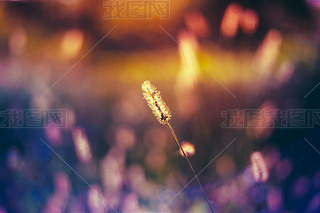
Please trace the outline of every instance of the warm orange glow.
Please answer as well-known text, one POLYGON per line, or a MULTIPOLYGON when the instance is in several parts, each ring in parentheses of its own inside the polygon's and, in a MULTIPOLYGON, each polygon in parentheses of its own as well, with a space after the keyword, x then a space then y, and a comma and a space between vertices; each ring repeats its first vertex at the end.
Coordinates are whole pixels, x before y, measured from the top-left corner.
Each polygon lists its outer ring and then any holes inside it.
POLYGON ((255 11, 250 9, 246 9, 248 10, 245 10, 242 16, 240 24, 243 31, 248 34, 251 34, 255 32, 257 28, 259 22, 259 18, 255 11))
POLYGON ((253 152, 251 155, 252 170, 254 177, 257 182, 264 182, 268 180, 269 175, 265 161, 261 153, 259 152, 253 152))
POLYGON ((91 161, 91 151, 88 140, 83 130, 79 128, 72 130, 73 141, 74 139, 74 144, 76 151, 76 153, 80 161, 85 163, 91 161))
POLYGON ((27 36, 26 32, 23 28, 17 27, 19 28, 15 28, 10 34, 8 44, 11 54, 15 55, 19 55, 23 53, 25 49, 27 42, 27 36))
MULTIPOLYGON (((189 142, 183 142, 182 141, 181 146, 187 156, 190 157, 194 155, 195 153, 195 148, 193 144, 189 142)), ((184 156, 181 150, 180 151, 180 155, 183 156, 184 156)))
POLYGON ((208 23, 204 16, 203 17, 202 13, 195 11, 188 13, 185 17, 185 21, 187 28, 199 37, 205 38, 208 37, 209 33, 209 28, 208 23))
POLYGON ((83 43, 83 33, 80 31, 76 29, 72 29, 72 30, 67 31, 63 36, 61 43, 61 56, 66 59, 70 59, 78 55, 82 47, 83 43))
POLYGON ((227 8, 225 12, 224 16, 222 20, 221 27, 221 31, 222 35, 229 38, 233 38, 236 34, 238 30, 239 26, 240 19, 242 14, 242 7, 239 5, 235 3, 231 3, 227 8))

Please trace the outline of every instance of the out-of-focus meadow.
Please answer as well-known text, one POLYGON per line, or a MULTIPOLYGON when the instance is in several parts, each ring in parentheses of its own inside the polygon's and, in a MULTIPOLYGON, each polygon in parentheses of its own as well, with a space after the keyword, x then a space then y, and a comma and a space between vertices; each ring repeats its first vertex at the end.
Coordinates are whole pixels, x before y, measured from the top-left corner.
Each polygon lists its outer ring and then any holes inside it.
MULTIPOLYGON (((107 10, 102 1, 86 1, 82 0, 22 1, 1 1, 0 6, 0 111, 1 119, 14 119, 5 126, 2 120, 0 132, 0 213, 40 212, 51 213, 72 212, 76 213, 129 212, 210 212, 196 180, 189 183, 194 177, 168 129, 154 118, 141 93, 141 83, 147 79, 157 86, 172 112, 171 124, 175 130, 196 171, 215 212, 320 212, 320 170, 319 117, 312 118, 317 125, 294 128, 263 128, 258 125, 246 128, 223 128, 225 111, 231 109, 256 109, 262 111, 296 109, 318 109, 320 105, 319 71, 320 5, 317 0, 269 1, 198 1, 180 0, 170 1, 170 17, 162 19, 158 17, 131 19, 106 18, 107 10), (43 127, 14 126, 18 118, 11 113, 29 109, 46 111, 57 109, 66 110, 65 128, 53 124, 43 127)), ((231 118, 232 122, 238 122, 236 116, 231 118)))

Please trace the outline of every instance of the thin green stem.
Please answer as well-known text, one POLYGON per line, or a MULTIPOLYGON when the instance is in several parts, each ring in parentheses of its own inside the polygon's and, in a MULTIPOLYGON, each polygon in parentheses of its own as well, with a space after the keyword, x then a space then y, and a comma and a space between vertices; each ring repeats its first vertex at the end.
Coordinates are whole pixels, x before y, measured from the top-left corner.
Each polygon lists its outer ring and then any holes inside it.
POLYGON ((185 158, 186 158, 190 168, 191 168, 192 171, 198 183, 199 184, 205 198, 209 206, 212 213, 214 213, 214 212, 210 203, 202 186, 195 171, 194 170, 188 157, 181 146, 181 145, 173 129, 168 121, 166 121, 167 125, 171 132, 179 148, 182 152, 185 158))

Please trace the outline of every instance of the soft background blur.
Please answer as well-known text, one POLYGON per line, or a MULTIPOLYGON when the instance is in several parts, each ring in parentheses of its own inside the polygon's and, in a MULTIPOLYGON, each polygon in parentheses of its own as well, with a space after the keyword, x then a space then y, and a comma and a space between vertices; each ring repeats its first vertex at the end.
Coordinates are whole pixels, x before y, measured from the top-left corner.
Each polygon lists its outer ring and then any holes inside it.
POLYGON ((320 155, 303 139, 305 138, 319 150, 319 125, 313 128, 287 129, 252 128, 248 129, 221 129, 222 122, 221 111, 231 109, 317 109, 320 105, 320 87, 309 93, 320 81, 319 69, 320 65, 319 45, 320 39, 320 3, 316 0, 285 0, 241 1, 203 0, 199 1, 177 0, 170 2, 170 18, 134 20, 104 19, 103 1, 64 0, 40 1, 0 1, 0 109, 67 109, 67 128, 0 128, 0 213, 37 212, 57 213, 66 212, 208 212, 208 207, 196 182, 192 182, 181 193, 177 194, 193 177, 185 159, 181 155, 168 129, 156 121, 141 94, 141 82, 149 80, 158 87, 173 114, 171 123, 181 141, 188 141, 190 159, 197 173, 206 167, 199 176, 215 212, 320 212, 320 155), (267 170, 265 180, 258 183, 254 178, 251 154, 257 151, 263 158, 267 170), (52 150, 74 169, 69 168, 52 150), (112 29, 103 41, 96 43, 112 29), (41 137, 52 149, 45 145, 40 139, 41 137), (219 154, 209 166, 206 165, 219 154))

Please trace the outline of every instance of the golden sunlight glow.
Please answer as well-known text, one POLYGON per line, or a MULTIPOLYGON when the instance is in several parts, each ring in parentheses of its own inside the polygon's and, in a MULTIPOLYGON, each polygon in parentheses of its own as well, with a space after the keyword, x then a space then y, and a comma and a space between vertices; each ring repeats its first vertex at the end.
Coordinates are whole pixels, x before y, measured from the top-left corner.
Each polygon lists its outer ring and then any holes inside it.
MULTIPOLYGON (((194 155, 195 153, 195 148, 193 144, 189 142, 183 142, 182 141, 181 146, 187 156, 190 157, 194 155)), ((179 152, 181 156, 184 156, 181 150, 179 151, 181 152, 179 152)))
POLYGON ((282 42, 282 37, 280 32, 276 30, 272 29, 267 34, 263 42, 260 46, 255 56, 255 67, 254 67, 259 73, 260 71, 260 75, 266 76, 271 72, 274 65, 275 61, 278 56, 282 42))
POLYGON ((67 31, 63 36, 60 47, 61 56, 65 59, 69 59, 73 58, 78 55, 82 47, 83 43, 83 37, 84 37, 82 32, 76 29, 72 29, 72 30, 67 31))

